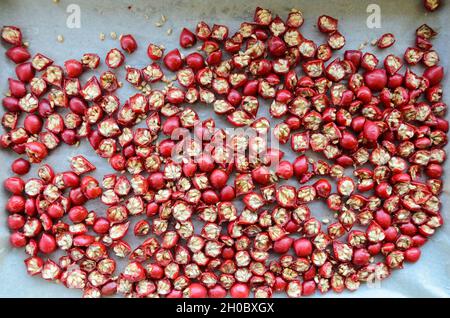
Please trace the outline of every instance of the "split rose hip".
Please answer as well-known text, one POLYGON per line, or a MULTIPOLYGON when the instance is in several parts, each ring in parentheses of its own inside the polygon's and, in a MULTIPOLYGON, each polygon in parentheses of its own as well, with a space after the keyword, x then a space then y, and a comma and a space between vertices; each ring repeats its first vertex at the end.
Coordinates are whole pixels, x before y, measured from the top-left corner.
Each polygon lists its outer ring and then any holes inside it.
POLYGON ((134 283, 137 282, 141 281, 145 279, 146 275, 144 267, 140 263, 136 261, 132 261, 126 266, 124 271, 123 272, 123 277, 129 281, 134 283))
POLYGON ((323 15, 318 18, 317 26, 318 25, 320 31, 324 33, 332 33, 336 31, 337 31, 338 25, 338 21, 332 17, 324 15, 323 15))
POLYGON ((412 248, 407 249, 404 254, 406 262, 417 262, 419 259, 421 255, 421 252, 419 248, 415 247, 410 247, 412 248))
POLYGON ((172 116, 167 119, 163 125, 162 129, 164 134, 168 136, 171 136, 173 132, 181 126, 180 119, 178 116, 172 116))
POLYGON ((126 35, 122 35, 120 38, 120 40, 121 48, 128 53, 131 54, 135 51, 137 50, 138 46, 136 41, 132 35, 128 34, 126 35))
POLYGON ((68 213, 70 220, 75 223, 80 223, 84 221, 88 215, 88 211, 84 207, 80 206, 75 206, 70 209, 68 213))
POLYGON ((18 65, 16 68, 16 74, 18 78, 21 82, 28 83, 34 78, 35 74, 35 70, 30 62, 26 62, 28 63, 23 63, 18 65))
POLYGON ((208 154, 203 154, 199 156, 199 158, 195 161, 197 161, 198 167, 202 172, 211 172, 215 167, 215 163, 213 158, 208 154))
POLYGON ((20 230, 25 224, 26 220, 24 216, 18 214, 8 215, 8 227, 12 230, 20 230))
POLYGON ((9 239, 11 246, 15 247, 16 248, 24 247, 27 243, 27 239, 24 235, 24 234, 19 232, 15 232, 11 234, 9 239))
POLYGON ((310 281, 304 281, 302 285, 302 296, 310 296, 314 294, 316 290, 316 283, 312 280, 308 280, 310 281))
POLYGON ((165 183, 165 179, 163 173, 159 172, 154 172, 156 173, 152 173, 149 177, 149 184, 150 188, 157 190, 164 188, 165 183))
POLYGON ((383 49, 390 47, 394 44, 396 40, 393 34, 392 33, 388 33, 383 35, 378 39, 377 44, 378 48, 383 49))
POLYGON ((281 178, 284 179, 289 180, 294 174, 294 169, 292 165, 289 161, 281 161, 278 166, 276 170, 276 175, 281 178))
POLYGON ((225 186, 221 189, 220 194, 220 200, 223 201, 232 201, 235 197, 236 196, 234 187, 230 186, 225 186))
POLYGON ((443 168, 441 165, 435 164, 431 164, 426 167, 425 171, 428 177, 438 179, 436 178, 440 178, 443 174, 443 168))
POLYGON ((283 55, 286 51, 287 47, 286 43, 279 37, 277 36, 272 36, 268 41, 268 49, 271 55, 275 57, 279 57, 283 55))
POLYGON ((47 210, 47 214, 53 219, 58 219, 64 216, 65 210, 64 212, 64 208, 61 204, 57 203, 54 203, 50 205, 47 210))
POLYGON ((175 146, 175 144, 172 140, 166 139, 167 140, 163 140, 159 145, 159 151, 162 156, 166 158, 170 157, 172 155, 172 151, 175 146))
POLYGON ((358 145, 358 141, 355 136, 351 133, 347 131, 345 131, 342 133, 342 137, 340 141, 340 145, 343 146, 341 147, 347 150, 354 150, 356 149, 358 145))
POLYGON ((184 48, 188 48, 193 46, 196 42, 196 38, 194 33, 193 33, 189 30, 187 28, 183 28, 183 29, 180 35, 179 42, 180 46, 184 48))
POLYGON ((97 54, 91 53, 87 53, 85 54, 84 54, 81 60, 82 63, 84 67, 92 70, 97 69, 100 64, 100 58, 97 54))
POLYGON ((19 105, 19 101, 17 98, 13 97, 6 97, 2 99, 2 104, 7 111, 14 112, 20 112, 21 110, 19 105))
POLYGON ((220 199, 216 192, 212 190, 207 190, 202 193, 202 199, 206 204, 210 205, 218 203, 220 200, 220 199))
POLYGON ((297 158, 296 159, 293 164, 294 169, 294 173, 296 177, 300 177, 306 173, 308 172, 309 166, 308 160, 306 156, 305 157, 304 155, 297 158))
MULTIPOLYGON (((9 92, 2 102, 5 109, 1 125, 7 130, 0 138, 0 146, 28 156, 28 160, 18 158, 10 167, 18 176, 29 172, 31 163, 39 163, 62 142, 72 145, 86 138, 99 156, 107 158, 112 168, 125 174, 104 176, 102 184, 87 174, 96 167, 80 154, 71 159, 71 171, 56 174, 48 164, 39 168, 37 177, 26 181, 13 176, 4 181, 4 187, 11 195, 5 206, 11 246, 24 248, 29 257, 25 261, 27 272, 51 280, 60 280, 68 287, 82 289, 85 297, 120 294, 142 297, 226 297, 229 290, 232 297, 248 297, 252 289, 256 297, 271 297, 273 291, 284 291, 290 297, 308 296, 319 292, 354 290, 371 275, 383 279, 405 262, 416 262, 420 257, 420 249, 443 224, 440 194, 443 190, 443 169, 449 124, 445 117, 447 105, 442 102, 444 70, 431 40, 438 34, 430 26, 422 25, 415 32, 415 45, 406 49, 403 59, 390 53, 382 62, 377 54, 353 50, 344 51, 343 59, 333 56, 346 42, 335 18, 323 14, 317 21, 318 30, 327 35, 327 43, 320 45, 304 37, 298 29, 305 21, 301 11, 293 9, 285 21, 265 8, 256 8, 253 22, 243 22, 236 33, 230 35, 228 26, 198 22, 194 33, 183 28, 179 40, 180 47, 187 48, 202 40, 200 50, 184 58, 176 48, 164 55, 164 46, 149 44, 147 54, 153 62, 163 58, 164 65, 176 75, 169 80, 156 62, 142 68, 126 66, 126 80, 141 92, 121 102, 117 94, 121 84, 118 74, 108 71, 93 76, 84 84, 79 80, 85 69, 94 70, 101 64, 98 54, 85 53, 80 61, 66 60, 65 70, 40 53, 31 58, 18 27, 2 27, 2 39, 11 46, 5 54, 16 66, 17 79, 8 79, 9 92), (218 127, 212 118, 199 122, 198 114, 182 103, 194 104, 198 101, 211 105, 216 115, 223 115, 235 127, 247 127, 258 134, 254 137, 233 136, 228 145, 228 132, 218 127), (337 220, 326 227, 311 212, 307 203, 324 199, 337 220), (300 155, 292 161, 283 160, 284 151, 267 147, 264 137, 272 135, 282 144, 290 141, 292 150, 300 155), (125 241, 131 218, 144 214, 153 221, 140 218, 133 225, 134 236, 148 236, 134 250, 125 241), (269 111, 271 117, 282 119, 270 132, 271 119, 259 116, 258 96, 271 101, 269 111), (86 209, 85 203, 99 197, 107 207, 106 218, 86 209), (39 258, 37 253, 49 254, 57 249, 67 252, 57 263, 39 258), (192 129, 198 141, 175 140, 180 128, 192 129), (131 259, 123 272, 117 273, 110 251, 117 257, 131 259), (402 72, 403 60, 409 65, 424 65, 424 74, 416 74, 409 68, 402 72), (245 206, 240 213, 234 201, 240 195, 245 206), (177 162, 172 158, 184 149, 188 156, 177 162), (314 159, 304 153, 311 150, 328 161, 314 159), (297 187, 284 182, 294 176, 301 185, 297 187), (167 85, 158 91, 148 85, 158 82, 167 85), (346 176, 345 169, 353 166, 353 178, 346 176), (203 222, 200 231, 193 220, 198 217, 203 222), (332 193, 331 178, 336 179, 336 193, 332 193), (248 152, 248 156, 234 155, 236 151, 248 152), (301 67, 305 74, 296 74, 296 67, 301 67), (373 264, 372 256, 384 259, 373 264), (136 126, 145 119, 146 127, 136 126), (171 226, 171 215, 177 221, 171 226), (171 85, 176 80, 181 88, 171 85), (234 185, 226 184, 234 177, 234 185), (69 270, 76 263, 78 270, 69 270)), ((119 68, 125 61, 125 56, 116 48, 105 56, 108 68, 119 68)), ((121 49, 131 55, 138 47, 131 34, 120 37, 121 49)), ((382 50, 395 44, 395 35, 386 32, 375 44, 382 50)), ((441 1, 423 1, 428 10, 435 10, 441 1)))
POLYGON ((147 49, 147 54, 149 57, 151 59, 155 61, 161 59, 163 55, 164 51, 164 49, 163 47, 150 43, 147 49))
POLYGON ((173 290, 168 294, 167 294, 166 298, 176 298, 174 299, 182 298, 183 296, 183 292, 178 290, 173 290))
POLYGON ((25 183, 21 178, 15 177, 9 177, 11 178, 7 178, 4 182, 4 187, 5 189, 13 194, 18 195, 20 195, 23 191, 25 187, 25 183))
POLYGON ((174 49, 165 55, 163 60, 164 64, 170 71, 175 72, 179 70, 182 66, 183 64, 183 60, 180 53, 178 49, 174 49))
POLYGON ((114 48, 107 53, 105 60, 105 61, 109 68, 115 69, 121 66, 124 62, 125 58, 122 52, 119 50, 115 48, 114 48))
POLYGON ((263 185, 267 185, 269 184, 271 180, 271 177, 270 170, 266 167, 264 165, 253 170, 251 174, 253 180, 257 183, 263 185))
POLYGON ((353 180, 351 178, 347 177, 343 177, 339 179, 337 183, 337 189, 339 193, 340 194, 344 196, 349 196, 354 192, 355 188, 355 184, 353 180))

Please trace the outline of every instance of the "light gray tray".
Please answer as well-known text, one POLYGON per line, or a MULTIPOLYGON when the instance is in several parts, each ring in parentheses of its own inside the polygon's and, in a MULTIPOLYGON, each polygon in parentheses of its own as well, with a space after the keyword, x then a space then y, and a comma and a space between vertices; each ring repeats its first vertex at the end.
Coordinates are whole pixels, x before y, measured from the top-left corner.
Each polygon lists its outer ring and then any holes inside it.
MULTIPOLYGON (((391 50, 377 53, 385 56, 389 52, 402 55, 406 48, 413 45, 415 28, 426 22, 441 33, 433 42, 442 59, 442 64, 448 69, 450 35, 448 23, 450 7, 445 6, 435 13, 426 14, 419 0, 377 0, 376 4, 380 6, 382 27, 378 29, 368 29, 366 21, 370 14, 365 10, 374 1, 360 0, 271 1, 265 0, 177 1, 173 0, 151 1, 61 0, 59 4, 54 4, 52 0, 1 0, 0 5, 0 25, 18 25, 23 31, 32 53, 41 52, 55 59, 61 65, 65 59, 78 58, 85 52, 98 52, 103 58, 109 49, 120 46, 118 42, 111 39, 109 34, 113 31, 119 34, 133 33, 140 45, 140 49, 125 63, 132 65, 145 66, 149 61, 146 55, 146 48, 149 42, 164 44, 168 50, 177 46, 179 33, 184 26, 194 28, 197 21, 204 20, 210 23, 225 23, 234 31, 244 19, 250 21, 256 6, 267 7, 284 18, 293 6, 302 9, 306 20, 302 30, 305 36, 320 41, 326 40, 314 27, 318 15, 329 14, 339 19, 340 29, 347 38, 346 49, 355 49, 365 42, 369 42, 384 33, 391 32, 397 36, 397 42, 391 50), (81 28, 68 28, 67 19, 73 11, 74 5, 80 8, 81 28), (168 18, 163 27, 155 27, 162 14, 168 18), (57 35, 64 35, 64 43, 57 43, 57 35), (106 40, 101 42, 98 35, 102 32, 106 34, 106 40), (169 28, 173 30, 172 35, 166 35, 169 28)), ((391 277, 376 286, 369 287, 364 285, 355 293, 344 292, 341 296, 329 292, 326 297, 448 297, 450 293, 450 266, 448 256, 450 252, 450 230, 444 226, 422 250, 422 258, 419 263, 412 265, 408 264, 404 270, 395 271, 391 277)), ((80 293, 26 274, 23 262, 25 256, 22 250, 10 249, 8 241, 8 230, 6 226, 6 211, 0 214, 0 297, 80 297, 80 293)), ((99 177, 111 171, 107 164, 93 153, 85 143, 78 148, 60 147, 47 160, 60 172, 69 169, 67 157, 82 153, 98 167, 95 176, 99 177)), ((7 78, 14 75, 13 65, 0 57, 0 93, 5 94, 7 87, 7 78)), ((0 151, 2 166, 0 170, 0 181, 10 175, 9 165, 15 158, 10 152, 0 151)), ((443 215, 446 221, 450 220, 449 203, 449 185, 447 182, 443 197, 443 215)), ((212 111, 201 106, 195 108, 203 119, 212 116, 212 111)), ((8 195, 1 189, 0 194, 0 207, 4 206, 8 195)), ((122 102, 131 92, 123 88, 119 93, 122 102)), ((320 215, 327 215, 322 205, 317 205, 320 215)), ((93 204, 92 208, 102 211, 102 206, 93 204)), ((373 50, 370 44, 365 50, 373 50)), ((448 78, 444 84, 448 88, 448 78)), ((450 167, 447 161, 446 170, 450 167)))

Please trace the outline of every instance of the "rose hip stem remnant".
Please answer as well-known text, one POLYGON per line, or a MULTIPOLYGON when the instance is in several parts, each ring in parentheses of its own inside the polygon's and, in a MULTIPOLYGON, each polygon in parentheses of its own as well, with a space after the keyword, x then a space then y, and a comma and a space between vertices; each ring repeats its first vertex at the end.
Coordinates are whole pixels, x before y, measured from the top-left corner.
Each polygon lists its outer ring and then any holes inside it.
MULTIPOLYGON (((11 246, 24 248, 29 257, 25 261, 27 273, 83 290, 83 297, 97 297, 118 294, 137 297, 271 297, 274 292, 284 292, 290 297, 310 296, 316 292, 356 290, 362 282, 384 279, 406 262, 418 262, 421 247, 444 222, 439 211, 448 123, 444 118, 448 107, 442 102, 444 70, 431 41, 438 33, 425 24, 416 29, 416 41, 405 52, 403 58, 391 54, 381 61, 376 55, 358 50, 345 51, 342 58, 334 56, 346 43, 337 19, 325 15, 318 17, 317 24, 327 43, 320 45, 302 35, 303 13, 293 9, 285 21, 265 8, 257 8, 252 22, 243 22, 235 34, 226 26, 200 21, 194 29, 183 28, 178 42, 183 49, 199 44, 199 51, 185 56, 176 47, 165 53, 164 46, 152 43, 146 47, 150 62, 145 66, 126 66, 126 80, 139 91, 123 102, 115 95, 121 83, 115 72, 139 46, 133 35, 122 35, 119 48, 112 48, 104 58, 109 70, 100 74, 95 72, 102 60, 96 53, 85 53, 81 60, 67 59, 62 67, 43 54, 31 55, 23 44, 21 30, 13 26, 2 27, 1 35, 8 48, 6 55, 15 65, 17 78, 8 79, 10 94, 1 101, 6 111, 1 122, 7 133, 0 136, 0 145, 24 157, 14 161, 11 168, 16 175, 27 174, 32 163, 41 163, 62 142, 72 146, 85 138, 99 156, 106 159, 117 173, 105 175, 101 181, 87 175, 97 168, 81 154, 70 159, 70 171, 58 172, 46 164, 40 166, 36 176, 27 180, 14 175, 4 181, 4 188, 12 194, 6 205, 11 246), (211 151, 179 163, 171 155, 181 144, 170 137, 182 127, 205 141, 211 151), (211 119, 202 121, 190 104, 208 103, 217 115, 223 115, 233 126, 250 128, 256 136, 235 135, 230 146, 220 142, 228 135, 211 119), (264 136, 272 133, 279 142, 290 146, 298 157, 292 162, 284 159, 285 151, 267 146, 264 136), (320 221, 309 211, 308 202, 324 200, 334 217, 320 221), (106 206, 105 213, 86 210, 85 203, 98 198, 106 206), (257 115, 262 100, 268 100, 270 114, 278 123, 257 115), (144 238, 139 246, 131 247, 127 240, 128 233, 144 238), (129 263, 121 273, 116 272, 116 258, 124 258, 129 263), (307 150, 323 154, 323 160, 313 160, 306 155, 307 150), (149 85, 158 81, 168 84, 161 90, 151 89, 149 85), (79 78, 87 70, 94 71, 86 83, 79 78), (65 252, 57 261, 50 258, 56 249, 65 252), (423 63, 425 70, 420 76, 412 67, 423 63), (299 182, 299 187, 282 183, 293 178, 299 182), (345 167, 355 167, 352 177, 345 175, 345 167), (245 206, 241 211, 233 200, 241 198, 245 206), (140 218, 129 231, 132 218, 140 218), (171 81, 165 69, 175 73, 171 81), (134 127, 144 119, 146 127, 134 127), (60 114, 61 107, 70 110, 64 115, 60 114), (19 120, 23 112, 25 119, 22 127, 19 120)), ((395 36, 388 32, 377 41, 378 48, 386 49, 395 44, 395 36)), ((440 1, 423 1, 428 10, 436 9, 440 1)), ((188 146, 194 154, 197 146, 193 143, 188 146)))

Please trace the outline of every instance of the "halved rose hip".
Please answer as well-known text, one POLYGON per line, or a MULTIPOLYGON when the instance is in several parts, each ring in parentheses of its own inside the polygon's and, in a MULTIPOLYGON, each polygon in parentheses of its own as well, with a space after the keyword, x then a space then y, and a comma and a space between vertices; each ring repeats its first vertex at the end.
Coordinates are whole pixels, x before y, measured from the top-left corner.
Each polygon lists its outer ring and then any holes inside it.
POLYGON ((125 58, 122 52, 119 50, 115 48, 114 48, 107 53, 105 60, 105 62, 108 66, 109 67, 114 69, 120 67, 124 62, 125 58))
POLYGON ((4 41, 9 44, 16 46, 20 46, 22 43, 22 33, 20 29, 14 26, 3 26, 1 32, 1 36, 3 40, 4 41))
POLYGON ((121 48, 127 52, 127 53, 131 54, 135 51, 137 50, 138 46, 136 41, 132 35, 128 34, 126 35, 122 35, 120 38, 120 40, 121 48))
POLYGON ((163 60, 165 65, 170 71, 174 72, 178 70, 182 67, 183 61, 180 53, 178 49, 174 49, 165 55, 163 60))

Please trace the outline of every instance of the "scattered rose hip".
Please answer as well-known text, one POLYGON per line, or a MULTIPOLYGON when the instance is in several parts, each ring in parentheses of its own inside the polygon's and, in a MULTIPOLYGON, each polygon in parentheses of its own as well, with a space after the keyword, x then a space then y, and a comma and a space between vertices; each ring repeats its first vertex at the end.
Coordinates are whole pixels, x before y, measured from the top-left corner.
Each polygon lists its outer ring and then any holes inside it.
POLYGON ((440 7, 441 3, 441 0, 423 0, 423 4, 426 10, 431 11, 431 12, 436 10, 440 7))
MULTIPOLYGON (((137 297, 268 297, 283 291, 290 297, 308 296, 317 293, 355 291, 362 282, 384 279, 406 262, 417 262, 421 248, 443 223, 440 196, 449 125, 445 117, 448 107, 442 100, 444 70, 430 41, 438 34, 426 24, 417 28, 415 44, 406 49, 403 58, 390 54, 383 61, 371 53, 358 50, 345 51, 342 58, 334 56, 346 44, 337 19, 323 14, 316 22, 326 44, 319 44, 305 37, 299 29, 304 22, 302 11, 292 10, 285 21, 265 8, 257 8, 252 22, 243 22, 234 34, 227 26, 200 22, 191 30, 183 28, 178 42, 183 49, 200 43, 199 51, 185 56, 176 48, 166 52, 164 46, 151 43, 147 46, 148 66, 126 66, 126 80, 139 92, 122 102, 115 94, 120 87, 115 70, 125 64, 125 59, 139 48, 133 35, 122 35, 119 48, 111 49, 103 60, 110 70, 100 74, 94 72, 85 83, 79 78, 86 70, 96 70, 102 60, 96 53, 85 53, 80 60, 68 59, 61 68, 50 58, 38 53, 32 56, 22 42, 22 31, 15 26, 3 26, 0 36, 9 47, 5 56, 15 64, 17 78, 8 78, 10 94, 1 101, 5 109, 1 124, 7 132, 0 136, 0 146, 24 157, 15 160, 10 168, 15 175, 3 181, 10 195, 6 207, 11 246, 25 249, 27 273, 83 291, 83 297, 121 295, 137 297), (45 163, 38 168, 37 177, 22 179, 34 163, 41 163, 62 143, 73 145, 86 138, 96 154, 106 159, 115 172, 98 180, 88 174, 97 169, 83 154, 70 158, 70 171, 58 172, 45 163), (232 126, 250 128, 256 135, 234 135, 230 146, 223 143, 228 133, 216 126, 214 119, 201 120, 190 104, 205 103, 219 116, 224 116, 232 126), (178 163, 171 156, 182 144, 171 136, 181 127, 202 140, 209 152, 201 153, 195 141, 187 146, 193 157, 178 163), (316 219, 307 204, 323 199, 332 213, 327 221, 316 219), (270 134, 297 155, 293 162, 284 159, 285 151, 267 146, 266 138, 270 134), (104 213, 85 209, 86 202, 99 199, 106 207, 104 213), (259 106, 266 99, 272 119, 258 116, 259 106), (144 238, 139 245, 133 247, 126 241, 129 234, 144 238), (120 258, 128 262, 123 271, 117 274, 116 263, 120 258), (314 160, 306 155, 310 151, 323 154, 323 160, 314 160), (159 90, 148 88, 154 82, 165 82, 166 88, 159 90), (411 69, 419 63, 426 68, 420 76, 411 69), (49 258, 58 249, 64 253, 58 260, 49 258), (164 69, 173 72, 175 81, 168 81, 164 69), (354 166, 353 177, 345 175, 345 168, 354 166), (244 202, 242 210, 234 203, 237 197, 244 202), (283 183, 294 178, 301 186, 283 183), (146 126, 134 127, 143 120, 146 126)), ((395 44, 394 34, 384 34, 375 44, 383 50, 395 44)), ((439 1, 423 1, 430 12, 439 6, 439 1)))

